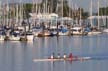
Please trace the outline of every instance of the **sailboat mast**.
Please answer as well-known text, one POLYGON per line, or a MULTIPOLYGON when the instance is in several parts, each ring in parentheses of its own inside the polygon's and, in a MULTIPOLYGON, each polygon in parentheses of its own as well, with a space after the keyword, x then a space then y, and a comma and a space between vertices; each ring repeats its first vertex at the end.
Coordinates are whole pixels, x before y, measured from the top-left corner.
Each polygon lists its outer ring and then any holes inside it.
POLYGON ((11 19, 12 19, 11 23, 11 27, 14 28, 15 22, 14 21, 15 11, 14 4, 14 0, 12 0, 12 14, 11 19))
POLYGON ((61 15, 62 19, 61 23, 63 26, 63 7, 64 3, 63 5, 64 1, 62 0, 61 3, 61 10, 62 14, 61 15))
POLYGON ((6 25, 6 20, 5 22, 6 19, 6 15, 5 17, 6 12, 5 7, 5 3, 3 3, 3 26, 6 25))
POLYGON ((18 19, 19 21, 18 16, 18 8, 19 10, 18 5, 17 3, 16 8, 16 24, 18 27, 18 19))
POLYGON ((63 7, 64 3, 63 5, 64 1, 62 0, 62 18, 63 16, 63 7))
POLYGON ((80 27, 82 24, 81 22, 82 20, 81 21, 82 17, 81 7, 80 10, 80 27))
POLYGON ((107 25, 108 21, 107 9, 108 5, 107 7, 108 3, 107 4, 108 1, 106 0, 105 0, 106 6, 105 14, 106 16, 106 23, 105 27, 108 28, 108 23, 107 25))
POLYGON ((45 5, 46 6, 45 9, 45 13, 49 12, 48 11, 47 8, 48 8, 47 4, 48 6, 48 1, 46 0, 45 5))
POLYGON ((98 0, 98 29, 100 29, 99 17, 99 7, 100 1, 98 0))
POLYGON ((2 24, 2 18, 1 17, 2 13, 1 4, 1 0, 0 2, 0 27, 2 24))
POLYGON ((90 18, 91 27, 93 27, 92 18, 92 0, 91 1, 90 10, 90 14, 91 20, 90 18))
POLYGON ((6 0, 6 8, 7 14, 7 18, 5 19, 7 19, 6 23, 7 21, 6 25, 10 26, 8 24, 8 19, 9 21, 8 17, 9 9, 8 0, 6 0))

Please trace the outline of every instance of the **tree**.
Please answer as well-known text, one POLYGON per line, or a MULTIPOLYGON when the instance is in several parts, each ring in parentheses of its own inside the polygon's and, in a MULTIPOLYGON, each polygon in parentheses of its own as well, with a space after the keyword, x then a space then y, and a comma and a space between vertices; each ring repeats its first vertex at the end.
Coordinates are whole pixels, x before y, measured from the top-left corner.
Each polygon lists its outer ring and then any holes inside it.
MULTIPOLYGON (((83 8, 79 8, 78 10, 72 10, 68 5, 66 0, 63 2, 63 15, 65 18, 65 16, 69 16, 69 13, 71 13, 70 16, 71 17, 79 17, 80 13, 79 14, 80 10, 81 9, 81 13, 82 19, 86 19, 89 15, 89 13, 84 11, 84 9, 83 8), (78 15, 75 14, 76 12, 77 14, 78 15), (71 12, 69 12, 69 11, 70 11, 71 12)), ((48 6, 49 6, 51 10, 50 9, 50 13, 58 13, 56 14, 62 13, 61 11, 56 11, 57 7, 56 9, 58 1, 59 0, 48 0, 48 6)), ((29 17, 28 13, 32 12, 32 10, 33 4, 27 3, 28 4, 24 4, 24 6, 25 16, 26 14, 28 18, 29 17)), ((44 0, 43 1, 43 2, 37 5, 40 6, 41 6, 41 12, 43 12, 43 3, 46 1, 44 0)), ((58 9, 60 10, 62 8, 58 9)), ((107 11, 107 13, 108 13, 108 12, 107 11)), ((60 15, 59 14, 59 16, 60 16, 60 15)))
MULTIPOLYGON (((108 15, 108 7, 102 7, 100 8, 99 9, 99 14, 100 16, 104 15, 108 15)), ((95 14, 98 15, 98 13, 95 14)))
POLYGON ((24 18, 29 18, 30 17, 29 13, 32 12, 32 7, 33 5, 29 3, 27 3, 23 5, 24 9, 23 8, 24 12, 24 18))

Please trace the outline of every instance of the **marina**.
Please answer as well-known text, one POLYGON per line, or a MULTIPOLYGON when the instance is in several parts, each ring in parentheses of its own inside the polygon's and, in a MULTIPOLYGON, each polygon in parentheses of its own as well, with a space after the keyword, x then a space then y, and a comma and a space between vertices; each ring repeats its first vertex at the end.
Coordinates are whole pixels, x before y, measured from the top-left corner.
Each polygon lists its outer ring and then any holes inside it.
MULTIPOLYGON (((67 0, 53 1, 46 0, 42 2, 42 6, 41 4, 27 3, 28 4, 24 3, 23 2, 22 0, 17 3, 11 2, 13 3, 7 2, 2 4, 2 1, 0 1, 0 18, 1 16, 0 21, 0 41, 33 41, 35 37, 43 37, 60 36, 65 36, 82 35, 80 36, 89 35, 96 35, 104 33, 107 33, 107 31, 106 29, 108 28, 107 23, 108 25, 107 19, 108 21, 108 16, 106 15, 100 14, 100 9, 101 11, 100 5, 100 1, 97 2, 97 11, 95 15, 93 13, 93 4, 92 0, 90 2, 90 12, 87 12, 87 15, 82 15, 86 12, 82 11, 85 9, 79 7, 77 8, 72 9, 69 7, 68 6, 68 2, 67 0), (58 5, 53 7, 51 4, 54 4, 58 5), (63 8, 66 6, 67 9, 63 8), (57 12, 56 10, 57 8, 57 12), (53 10, 55 11, 52 11, 53 10), (60 12, 62 13, 59 13, 60 12), (87 18, 84 18, 85 17, 87 18)), ((106 10, 104 11, 107 11, 107 7, 105 8, 106 10)), ((76 3, 75 6, 72 7, 76 7, 76 3)))
POLYGON ((18 0, 20 1, 14 0, 0 0, 0 71, 107 71, 108 69, 108 16, 108 1, 106 0, 102 1, 102 0, 71 0, 18 0))

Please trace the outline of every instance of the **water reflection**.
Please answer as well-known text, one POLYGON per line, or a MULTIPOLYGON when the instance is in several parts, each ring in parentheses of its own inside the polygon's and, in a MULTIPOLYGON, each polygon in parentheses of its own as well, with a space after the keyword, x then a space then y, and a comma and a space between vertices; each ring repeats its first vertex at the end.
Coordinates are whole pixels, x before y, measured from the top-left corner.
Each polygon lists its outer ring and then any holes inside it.
POLYGON ((1 57, 0 62, 0 70, 3 71, 25 71, 29 70, 30 71, 32 68, 32 62, 31 59, 32 61, 31 57, 32 58, 31 54, 31 50, 30 52, 31 48, 29 48, 29 45, 28 47, 26 43, 18 42, 13 42, 5 41, 7 42, 2 42, 2 44, 0 44, 1 48, 0 46, 0 59, 1 57))

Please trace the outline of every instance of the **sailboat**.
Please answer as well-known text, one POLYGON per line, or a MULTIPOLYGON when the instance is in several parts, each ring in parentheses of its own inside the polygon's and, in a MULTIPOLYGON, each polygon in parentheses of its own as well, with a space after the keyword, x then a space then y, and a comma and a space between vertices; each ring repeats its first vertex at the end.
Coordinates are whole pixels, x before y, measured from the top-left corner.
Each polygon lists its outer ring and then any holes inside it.
MULTIPOLYGON (((2 30, 1 25, 2 23, 1 22, 2 20, 0 18, 0 41, 3 41, 5 37, 5 33, 4 35, 5 32, 2 30)), ((1 0, 0 2, 0 11, 2 11, 1 7, 2 9, 1 5, 2 6, 1 4, 1 0)), ((1 17, 1 13, 0 15, 1 17)))
POLYGON ((67 17, 64 17, 64 11, 65 1, 63 0, 59 0, 57 4, 57 10, 58 14, 60 17, 59 19, 58 17, 57 28, 57 35, 63 36, 68 35, 69 35, 69 31, 67 25, 64 21, 68 20, 67 19, 67 17))
POLYGON ((20 41, 33 41, 34 37, 34 36, 31 30, 27 30, 27 26, 28 27, 26 22, 24 20, 22 21, 23 27, 24 29, 20 35, 20 41))
POLYGON ((104 29, 103 31, 104 33, 108 33, 108 29, 104 29))
POLYGON ((0 30, 0 41, 4 41, 5 36, 5 32, 2 30, 0 30))
POLYGON ((98 1, 98 17, 97 15, 98 23, 98 29, 95 27, 93 25, 92 18, 93 20, 92 15, 92 0, 91 1, 91 16, 90 20, 91 26, 92 28, 90 32, 88 32, 88 35, 97 35, 101 33, 103 33, 99 31, 100 27, 99 16, 99 0, 98 1))
MULTIPOLYGON (((103 31, 104 33, 108 33, 108 16, 106 16, 106 18, 105 23, 106 23, 105 27, 103 31)), ((105 15, 107 15, 107 5, 108 1, 106 0, 105 0, 106 4, 105 15)))

